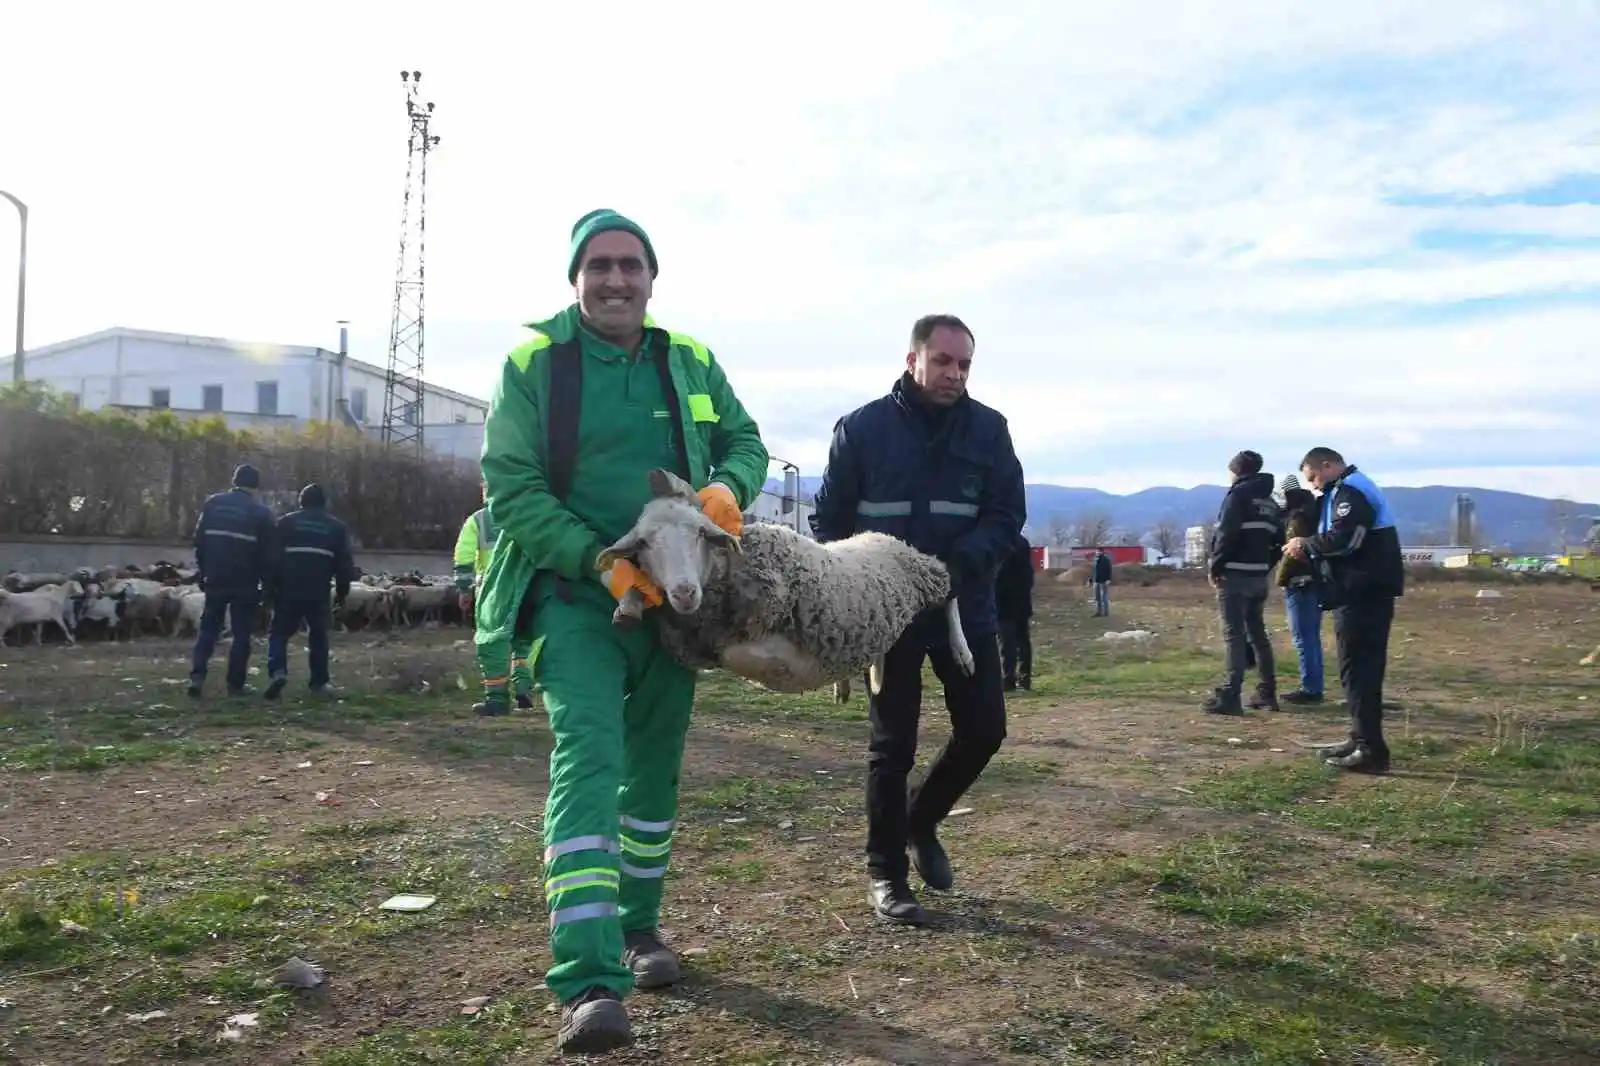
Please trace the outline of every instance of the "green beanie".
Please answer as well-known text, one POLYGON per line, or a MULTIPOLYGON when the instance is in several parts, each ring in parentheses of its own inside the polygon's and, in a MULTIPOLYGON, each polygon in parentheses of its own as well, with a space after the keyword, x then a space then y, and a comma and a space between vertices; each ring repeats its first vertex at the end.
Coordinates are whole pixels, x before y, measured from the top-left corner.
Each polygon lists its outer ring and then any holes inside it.
POLYGON ((657 276, 659 267, 650 239, 642 227, 633 221, 611 209, 597 209, 582 216, 573 226, 571 238, 571 252, 569 264, 569 282, 574 284, 584 249, 590 239, 600 232, 618 230, 630 233, 637 237, 644 247, 652 278, 657 276))

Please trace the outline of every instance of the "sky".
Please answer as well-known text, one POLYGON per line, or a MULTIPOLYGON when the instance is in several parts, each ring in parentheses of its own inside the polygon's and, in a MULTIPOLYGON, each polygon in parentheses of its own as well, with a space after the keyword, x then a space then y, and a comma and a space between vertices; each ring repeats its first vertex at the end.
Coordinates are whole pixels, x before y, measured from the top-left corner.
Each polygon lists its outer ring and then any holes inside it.
MULTIPOLYGON (((712 347, 775 455, 820 475, 835 419, 888 390, 903 367, 911 322, 933 310, 961 314, 978 337, 970 392, 1008 417, 1028 480, 1123 491, 1222 482, 1232 453, 1253 447, 1283 473, 1314 443, 1334 446, 1386 484, 1462 484, 1600 501, 1600 40, 1596 0, 1143 1, 1139 5, 881 0, 784 6, 616 0, 586 17, 577 5, 283 3, 239 15, 230 5, 19 4, 0 35, 0 98, 7 102, 0 186, 30 203, 28 346, 118 326, 331 348, 349 318, 354 356, 385 362, 408 128, 399 70, 420 70, 441 141, 428 170, 427 378, 486 398, 524 325, 571 302, 565 271, 572 221, 597 206, 624 211, 648 228, 661 261, 652 314, 712 347)), ((0 280, 12 277, 17 222, 0 203, 0 280)), ((0 295, 0 338, 13 335, 10 300, 0 295)))

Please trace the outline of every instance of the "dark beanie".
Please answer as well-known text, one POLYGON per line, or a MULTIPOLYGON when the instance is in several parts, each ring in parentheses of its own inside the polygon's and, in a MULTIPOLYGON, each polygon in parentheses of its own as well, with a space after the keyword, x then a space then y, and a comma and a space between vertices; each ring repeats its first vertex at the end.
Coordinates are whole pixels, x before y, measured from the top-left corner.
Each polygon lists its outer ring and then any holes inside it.
POLYGON ((653 279, 659 271, 658 262, 649 237, 640 225, 611 209, 597 209, 582 216, 574 225, 572 231, 568 278, 574 284, 585 247, 590 239, 599 233, 607 231, 622 231, 630 233, 637 237, 643 245, 653 279))
POLYGON ((317 508, 326 506, 326 495, 324 489, 318 483, 309 483, 300 490, 299 497, 299 507, 304 508, 317 508))
POLYGON ((242 464, 237 466, 233 474, 232 483, 235 487, 250 489, 259 489, 260 481, 259 471, 250 464, 242 464))
POLYGON ((1245 450, 1238 453, 1229 461, 1228 470, 1236 477, 1252 476, 1261 472, 1264 460, 1260 454, 1251 450, 1245 450))

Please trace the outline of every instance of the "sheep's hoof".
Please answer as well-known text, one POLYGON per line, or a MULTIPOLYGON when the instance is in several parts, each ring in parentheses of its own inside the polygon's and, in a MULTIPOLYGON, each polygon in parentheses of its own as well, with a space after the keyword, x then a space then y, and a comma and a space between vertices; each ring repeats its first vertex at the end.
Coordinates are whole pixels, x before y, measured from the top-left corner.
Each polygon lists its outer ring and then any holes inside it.
POLYGON ((642 620, 642 616, 627 611, 620 607, 613 612, 613 625, 618 628, 628 630, 636 628, 642 620))
POLYGON ((833 689, 833 700, 835 703, 842 704, 848 703, 850 696, 850 683, 848 679, 834 682, 833 689))

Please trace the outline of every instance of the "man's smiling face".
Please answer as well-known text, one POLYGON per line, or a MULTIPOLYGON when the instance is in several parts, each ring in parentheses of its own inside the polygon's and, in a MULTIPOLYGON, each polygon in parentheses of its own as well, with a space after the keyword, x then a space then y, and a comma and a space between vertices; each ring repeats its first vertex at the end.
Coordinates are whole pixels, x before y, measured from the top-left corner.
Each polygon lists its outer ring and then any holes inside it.
POLYGON ((582 313, 596 331, 609 338, 620 339, 635 337, 642 328, 652 290, 652 283, 644 246, 638 237, 628 231, 601 231, 588 241, 581 260, 576 281, 576 292, 582 313))

